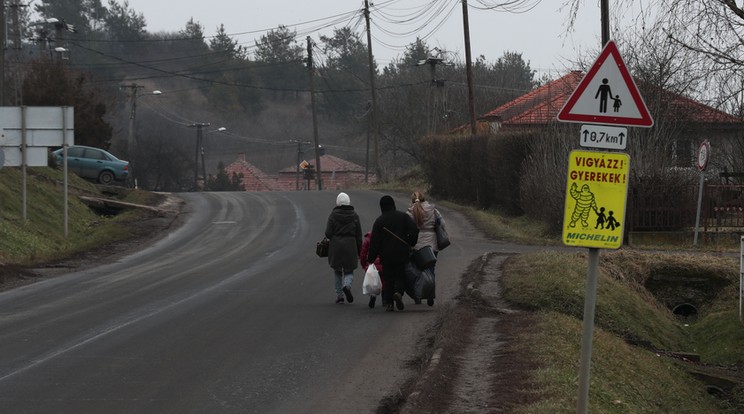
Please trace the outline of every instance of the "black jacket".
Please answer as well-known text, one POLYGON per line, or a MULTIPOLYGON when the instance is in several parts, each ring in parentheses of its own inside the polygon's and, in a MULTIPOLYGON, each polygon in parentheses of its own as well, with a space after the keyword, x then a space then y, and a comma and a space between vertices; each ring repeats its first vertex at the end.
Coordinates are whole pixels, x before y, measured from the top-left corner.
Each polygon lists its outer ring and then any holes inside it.
POLYGON ((376 220, 372 229, 372 236, 367 257, 368 262, 373 263, 378 254, 383 267, 387 264, 404 264, 409 260, 412 248, 417 242, 419 230, 409 215, 404 212, 393 209, 383 212, 376 220), (402 241, 395 237, 390 232, 398 236, 402 241))
POLYGON ((362 245, 362 231, 359 217, 352 206, 346 205, 334 207, 328 218, 325 235, 330 241, 328 259, 329 265, 335 270, 349 272, 358 267, 359 260, 358 260, 362 245))

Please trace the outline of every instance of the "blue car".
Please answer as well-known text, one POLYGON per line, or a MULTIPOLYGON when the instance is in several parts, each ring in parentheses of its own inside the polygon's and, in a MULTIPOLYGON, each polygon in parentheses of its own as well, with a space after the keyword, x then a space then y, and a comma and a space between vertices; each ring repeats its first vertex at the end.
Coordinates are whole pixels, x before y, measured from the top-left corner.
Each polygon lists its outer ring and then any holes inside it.
MULTIPOLYGON (((75 146, 69 146, 67 150, 68 170, 83 178, 93 180, 103 184, 110 184, 116 181, 125 181, 129 174, 129 162, 120 159, 108 152, 98 148, 77 145, 75 146)), ((63 160, 63 149, 61 148, 52 152, 58 164, 62 166, 63 160)))

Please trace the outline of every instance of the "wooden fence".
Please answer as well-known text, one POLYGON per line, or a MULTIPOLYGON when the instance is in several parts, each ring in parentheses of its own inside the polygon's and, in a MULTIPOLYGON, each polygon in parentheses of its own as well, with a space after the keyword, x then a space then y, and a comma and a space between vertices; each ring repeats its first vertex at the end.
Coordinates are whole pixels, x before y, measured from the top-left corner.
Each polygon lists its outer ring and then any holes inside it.
MULTIPOLYGON (((673 231, 688 230, 695 227, 697 212, 699 186, 655 186, 639 190, 629 189, 626 221, 630 224, 626 230, 637 232, 642 231, 673 231)), ((744 230, 744 185, 704 185, 700 216, 700 228, 705 231, 731 231, 744 230)))

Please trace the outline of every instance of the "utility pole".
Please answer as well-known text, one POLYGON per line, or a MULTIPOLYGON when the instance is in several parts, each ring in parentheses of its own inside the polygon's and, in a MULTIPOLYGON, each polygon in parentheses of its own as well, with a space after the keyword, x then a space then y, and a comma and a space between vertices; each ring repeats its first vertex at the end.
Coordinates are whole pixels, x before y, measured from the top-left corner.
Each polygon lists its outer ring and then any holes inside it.
POLYGON ((312 114, 315 149, 316 167, 315 165, 316 177, 316 183, 318 191, 322 190, 321 166, 320 163, 320 148, 319 141, 315 99, 314 80, 314 65, 312 55, 313 44, 310 36, 307 36, 308 63, 308 67, 310 79, 310 90, 312 114))
POLYGON ((462 0, 463 15, 464 38, 466 57, 466 69, 468 89, 468 104, 470 117, 471 135, 476 135, 477 128, 476 127, 475 104, 473 79, 472 74, 472 64, 471 49, 469 31, 468 9, 467 0, 462 0))
MULTIPOLYGON (((199 191, 198 182, 199 157, 200 153, 200 149, 202 141, 202 132, 204 127, 210 126, 210 123, 195 123, 188 126, 197 128, 196 142, 195 147, 194 177, 194 191, 199 191)), ((205 182, 207 177, 204 177, 205 182)))
POLYGON ((137 96, 138 90, 143 88, 143 86, 133 83, 128 85, 121 85, 119 89, 123 89, 127 88, 130 89, 129 95, 130 105, 129 130, 128 133, 128 156, 131 161, 134 157, 135 150, 136 144, 134 131, 135 125, 137 96))
MULTIPOLYGON (((368 0, 365 0, 365 5, 364 12, 365 16, 368 47, 368 61, 370 81, 371 101, 371 109, 370 116, 371 128, 373 136, 374 146, 374 167, 376 176, 379 181, 381 178, 379 164, 379 146, 378 142, 379 130, 377 120, 377 109, 375 83, 375 71, 373 57, 370 24, 370 17, 369 4, 368 0)), ((367 165, 368 163, 369 153, 369 136, 368 134, 367 151, 367 165)), ((365 182, 368 182, 368 165, 367 166, 365 172, 365 182)))
MULTIPOLYGON (((438 128, 439 123, 438 120, 440 113, 439 108, 443 103, 444 100, 440 91, 438 91, 437 96, 432 99, 431 92, 428 99, 427 122, 427 132, 431 134, 435 133, 438 128)), ((444 63, 444 59, 441 57, 441 51, 437 48, 433 48, 437 52, 437 56, 429 56, 427 59, 419 61, 415 66, 430 65, 431 81, 431 86, 440 89, 444 87, 445 81, 436 78, 436 66, 444 63)))
POLYGON ((0 0, 0 106, 5 106, 5 59, 6 37, 6 23, 5 4, 5 0, 0 0))
POLYGON ((129 96, 130 102, 130 109, 129 126, 127 146, 127 154, 130 164, 130 174, 128 179, 130 180, 133 188, 137 188, 137 182, 135 176, 136 171, 134 167, 135 154, 136 150, 135 129, 136 108, 137 94, 138 90, 143 88, 143 86, 134 83, 127 85, 121 85, 120 89, 130 88, 129 96))

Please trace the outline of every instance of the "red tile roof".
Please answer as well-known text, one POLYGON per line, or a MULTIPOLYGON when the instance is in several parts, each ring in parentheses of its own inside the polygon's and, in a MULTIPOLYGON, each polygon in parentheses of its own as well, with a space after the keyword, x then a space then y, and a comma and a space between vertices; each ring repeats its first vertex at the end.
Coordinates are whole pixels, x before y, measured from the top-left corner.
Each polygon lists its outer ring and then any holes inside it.
MULTIPOLYGON (((320 164, 322 172, 364 172, 364 167, 346 160, 327 154, 320 157, 320 164)), ((281 170, 280 173, 285 173, 289 172, 296 173, 296 167, 294 165, 281 170)), ((306 160, 313 165, 315 164, 315 157, 306 160)))
MULTIPOLYGON (((585 75, 579 71, 573 71, 562 77, 548 83, 479 117, 477 121, 486 122, 496 122, 504 126, 536 126, 556 122, 557 115, 585 75)), ((691 123, 720 124, 743 124, 744 120, 678 94, 663 90, 662 102, 670 106, 667 111, 676 119, 683 119, 691 123)), ((653 88, 647 88, 646 92, 653 91, 653 88)))
MULTIPOLYGON (((243 175, 242 183, 245 191, 293 191, 298 189, 303 190, 308 184, 311 189, 315 186, 314 181, 307 182, 303 177, 297 175, 297 166, 293 165, 283 169, 275 176, 268 175, 247 161, 245 153, 240 153, 235 161, 224 169, 230 177, 234 173, 243 175)), ((365 168, 359 165, 331 155, 322 155, 321 160, 321 166, 324 188, 331 189, 347 188, 365 184, 365 168)), ((368 177, 370 183, 376 182, 376 176, 371 171, 368 177)), ((307 160, 313 165, 315 160, 307 160)))
POLYGON ((526 125, 545 124, 556 120, 557 115, 573 91, 577 87, 583 76, 581 72, 573 71, 563 77, 548 83, 479 117, 478 120, 493 122, 500 122, 504 125, 526 125))
POLYGON ((253 165, 247 162, 245 155, 245 153, 240 153, 235 161, 226 167, 225 169, 230 178, 234 174, 243 174, 242 183, 245 191, 270 191, 274 189, 275 185, 275 180, 253 165))

